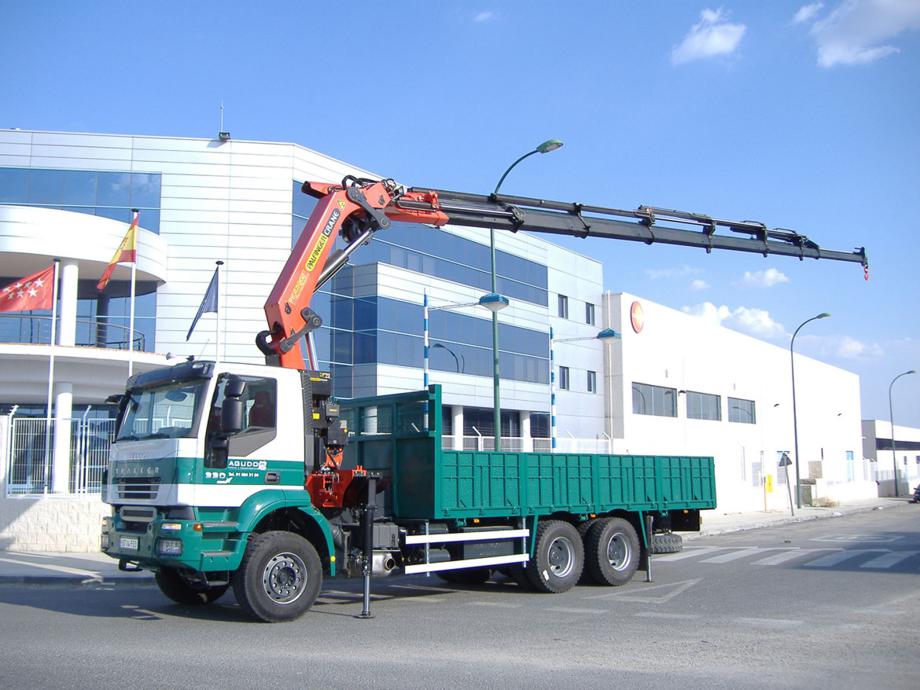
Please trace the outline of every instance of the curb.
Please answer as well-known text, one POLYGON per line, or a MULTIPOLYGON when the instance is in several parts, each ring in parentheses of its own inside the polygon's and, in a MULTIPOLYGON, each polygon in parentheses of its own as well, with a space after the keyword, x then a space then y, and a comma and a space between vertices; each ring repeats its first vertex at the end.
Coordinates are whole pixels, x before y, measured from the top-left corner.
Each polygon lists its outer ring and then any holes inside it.
POLYGON ((791 516, 738 526, 728 526, 721 528, 704 529, 699 532, 681 533, 685 541, 699 538, 746 531, 824 519, 840 517, 849 515, 886 509, 895 506, 885 505, 868 505, 862 507, 847 509, 843 511, 829 508, 828 513, 791 516))

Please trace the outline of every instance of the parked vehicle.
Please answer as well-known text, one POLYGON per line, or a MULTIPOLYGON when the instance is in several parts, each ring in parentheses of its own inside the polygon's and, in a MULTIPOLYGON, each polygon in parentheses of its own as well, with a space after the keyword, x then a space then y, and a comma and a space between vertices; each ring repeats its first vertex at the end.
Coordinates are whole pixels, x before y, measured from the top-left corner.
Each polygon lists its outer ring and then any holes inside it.
POLYGON ((269 366, 190 361, 131 377, 120 403, 119 423, 103 495, 114 511, 103 527, 103 549, 125 569, 150 568, 165 596, 185 604, 215 602, 231 585, 242 608, 258 621, 290 620, 308 610, 319 593, 323 576, 351 575, 364 577, 364 615, 369 615, 371 575, 436 572, 472 581, 485 579, 492 568, 505 568, 523 584, 544 592, 563 592, 584 574, 600 584, 618 585, 630 580, 644 551, 676 551, 681 543, 670 529, 699 530, 699 510, 716 507, 712 457, 593 455, 452 451, 442 450, 440 389, 340 404, 332 397, 329 373, 315 371, 315 354, 300 342, 322 322, 310 306, 313 293, 347 263, 348 256, 393 220, 436 225, 451 224, 700 247, 868 263, 863 249, 848 253, 822 249, 800 234, 746 221, 725 221, 702 215, 645 206, 628 211, 543 200, 404 188, 392 182, 346 178, 341 185, 307 182, 302 189, 319 200, 264 307, 269 327, 255 339, 269 366), (331 252, 337 235, 345 248, 331 252))

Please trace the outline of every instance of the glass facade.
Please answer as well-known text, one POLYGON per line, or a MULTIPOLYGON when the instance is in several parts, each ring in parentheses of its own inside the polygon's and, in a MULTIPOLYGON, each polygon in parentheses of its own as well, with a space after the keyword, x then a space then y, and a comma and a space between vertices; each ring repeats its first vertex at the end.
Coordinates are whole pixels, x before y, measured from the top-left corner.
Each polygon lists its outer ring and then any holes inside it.
POLYGON ((756 408, 755 401, 728 397, 727 401, 729 410, 728 418, 729 422, 755 424, 756 422, 756 408))
POLYGON ((632 393, 633 413, 637 414, 672 417, 677 417, 676 396, 676 389, 638 383, 632 383, 632 393))
MULTIPOLYGON (((159 235, 161 175, 157 173, 139 173, 7 167, 0 167, 0 204, 52 208, 98 216, 130 223, 133 209, 139 209, 139 226, 159 235)), ((130 305, 128 297, 99 296, 95 294, 95 280, 80 281, 78 294, 91 296, 78 298, 76 344, 127 349, 130 305)), ((42 343, 50 340, 50 311, 33 311, 5 314, 0 319, 0 342, 42 343)), ((155 344, 156 316, 156 293, 137 296, 135 304, 135 348, 153 352, 155 344)), ((0 283, 17 278, 22 276, 0 276, 0 283)))
MULTIPOLYGON (((315 297, 311 306, 323 319, 324 326, 313 334, 321 368, 332 370, 336 397, 352 397, 354 367, 379 363, 419 368, 423 367, 423 316, 421 304, 373 295, 360 296, 357 291, 366 292, 367 265, 381 262, 485 290, 491 289, 489 273, 473 266, 489 266, 489 247, 421 225, 394 223, 351 257, 355 262, 340 271, 315 297)), ((429 364, 431 369, 489 377, 492 373, 491 320, 485 316, 478 318, 446 310, 432 310, 429 319, 429 364)), ((500 367, 503 379, 549 384, 548 333, 500 323, 500 367)), ((497 260, 499 293, 547 307, 547 267, 500 251, 497 260)), ((293 182, 292 246, 296 242, 316 201, 300 192, 300 183, 293 182)))
POLYGON ((692 391, 686 391, 687 418, 694 419, 721 421, 721 396, 692 391))

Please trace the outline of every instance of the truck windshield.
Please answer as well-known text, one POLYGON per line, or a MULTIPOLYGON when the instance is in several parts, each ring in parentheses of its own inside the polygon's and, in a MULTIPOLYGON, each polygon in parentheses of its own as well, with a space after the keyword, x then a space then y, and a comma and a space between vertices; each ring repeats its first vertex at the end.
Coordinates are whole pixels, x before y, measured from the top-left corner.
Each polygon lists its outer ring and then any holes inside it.
POLYGON ((115 441, 130 441, 155 438, 176 438, 193 436, 197 425, 197 414, 207 386, 208 380, 197 380, 186 382, 176 382, 153 387, 128 390, 125 410, 115 441))

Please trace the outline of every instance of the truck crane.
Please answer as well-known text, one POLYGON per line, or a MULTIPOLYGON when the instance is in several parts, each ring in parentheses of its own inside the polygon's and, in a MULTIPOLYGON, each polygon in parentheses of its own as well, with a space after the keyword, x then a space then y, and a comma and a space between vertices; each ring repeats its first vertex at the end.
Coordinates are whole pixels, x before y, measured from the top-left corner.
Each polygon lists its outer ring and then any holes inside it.
POLYGON ((264 306, 268 327, 255 338, 268 366, 191 361, 133 376, 120 400, 118 428, 102 497, 114 510, 102 527, 102 548, 126 570, 150 569, 164 595, 185 605, 215 602, 231 585, 242 608, 255 619, 270 622, 297 618, 313 605, 325 574, 364 577, 363 617, 370 617, 370 576, 435 572, 453 582, 482 582, 500 567, 522 586, 544 592, 566 592, 584 574, 599 584, 620 585, 630 580, 644 555, 676 545, 670 530, 699 530, 701 510, 715 507, 715 477, 712 457, 597 455, 589 457, 560 454, 446 451, 441 445, 441 388, 341 403, 333 398, 330 374, 319 371, 307 335, 323 323, 310 306, 315 292, 347 264, 351 255, 394 221, 487 228, 675 245, 860 263, 868 276, 867 252, 827 250, 795 231, 651 206, 627 210, 506 195, 481 195, 399 185, 391 179, 374 180, 348 176, 339 184, 306 181, 301 190, 319 200, 264 306), (565 495, 568 503, 545 499, 565 495))

